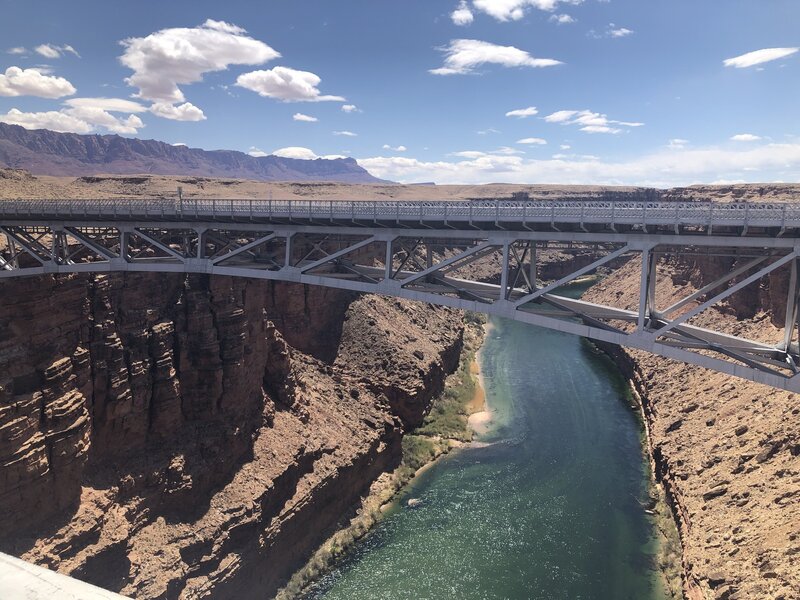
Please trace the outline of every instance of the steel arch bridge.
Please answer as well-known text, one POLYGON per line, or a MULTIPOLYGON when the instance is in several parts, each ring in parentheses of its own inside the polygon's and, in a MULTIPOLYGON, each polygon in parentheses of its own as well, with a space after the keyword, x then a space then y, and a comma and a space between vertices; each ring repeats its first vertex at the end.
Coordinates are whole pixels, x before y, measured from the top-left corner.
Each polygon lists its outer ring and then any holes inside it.
POLYGON ((619 200, 612 197, 570 201, 482 200, 444 202, 200 200, 20 200, 0 202, 0 279, 31 275, 100 272, 143 272, 198 273, 294 282, 399 297, 495 315, 648 352, 783 389, 800 392, 798 259, 800 255, 800 203, 760 203, 666 202, 653 199, 619 200), (698 326, 691 321, 705 310, 782 268, 788 280, 785 325, 779 340, 758 341, 698 326), (680 301, 661 307, 656 298, 657 264, 661 257, 699 256, 730 257, 731 270, 680 301), (636 310, 572 299, 558 293, 559 288, 601 268, 614 269, 632 257, 642 262, 636 310), (592 257, 556 281, 541 283, 541 253, 554 250, 583 253, 592 257), (492 258, 500 278, 489 284, 475 274, 476 264, 492 258))

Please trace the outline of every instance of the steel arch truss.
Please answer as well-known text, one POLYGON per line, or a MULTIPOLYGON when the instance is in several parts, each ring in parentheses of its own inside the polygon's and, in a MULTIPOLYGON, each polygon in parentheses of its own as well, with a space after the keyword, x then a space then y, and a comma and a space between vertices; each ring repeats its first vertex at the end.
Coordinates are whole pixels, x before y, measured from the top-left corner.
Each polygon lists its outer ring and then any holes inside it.
POLYGON ((0 220, 0 278, 42 274, 121 271, 202 273, 296 282, 400 297, 497 315, 606 342, 639 349, 777 387, 800 392, 798 336, 800 294, 797 240, 785 238, 758 238, 706 235, 482 230, 287 224, 146 222, 130 223, 29 222, 0 220), (704 315, 712 307, 778 273, 788 278, 785 321, 779 340, 761 341, 704 326, 704 315), (732 269, 694 292, 665 306, 656 296, 663 257, 689 261, 695 255, 728 257, 732 269), (596 272, 609 272, 640 263, 640 284, 634 298, 622 299, 615 305, 586 302, 568 291, 569 286, 596 272), (554 256, 562 261, 560 270, 553 271, 554 256))

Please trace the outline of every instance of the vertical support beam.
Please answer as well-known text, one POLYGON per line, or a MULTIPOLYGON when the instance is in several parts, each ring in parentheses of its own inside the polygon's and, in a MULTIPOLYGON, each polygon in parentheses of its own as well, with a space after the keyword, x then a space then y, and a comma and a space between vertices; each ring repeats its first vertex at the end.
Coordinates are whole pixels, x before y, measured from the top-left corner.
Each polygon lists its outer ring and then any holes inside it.
POLYGON ((537 283, 537 248, 536 241, 530 241, 530 254, 529 277, 531 288, 531 292, 535 292, 538 286, 537 283))
POLYGON ((656 297, 657 267, 657 255, 652 249, 649 255, 648 278, 648 287, 647 292, 648 296, 647 305, 647 309, 648 315, 657 312, 656 297))
POLYGON ((646 246, 641 253, 641 274, 640 293, 637 328, 639 331, 643 331, 648 310, 649 282, 650 258, 651 246, 646 246))
POLYGON ((430 269, 433 265, 433 252, 430 243, 426 241, 425 245, 426 249, 426 269, 430 269))
POLYGON ((386 243, 385 262, 385 267, 384 280, 389 280, 392 278, 393 266, 393 239, 389 239, 386 243))
POLYGON ((783 344, 782 348, 788 352, 793 337, 794 329, 798 316, 798 301, 800 298, 798 295, 798 262, 796 258, 791 264, 790 278, 786 310, 785 326, 783 344))
POLYGON ((509 258, 510 250, 509 243, 505 242, 502 247, 502 265, 499 300, 507 300, 508 298, 509 265, 509 258))
POLYGON ((130 231, 120 231, 120 258, 130 263, 130 254, 129 250, 130 246, 130 231))
POLYGON ((292 246, 292 242, 294 234, 290 233, 286 235, 286 239, 285 258, 283 268, 287 268, 291 266, 292 246))
POLYGON ((206 234, 205 230, 198 230, 197 232, 198 236, 197 241, 196 257, 199 259, 203 259, 205 252, 205 240, 206 234))

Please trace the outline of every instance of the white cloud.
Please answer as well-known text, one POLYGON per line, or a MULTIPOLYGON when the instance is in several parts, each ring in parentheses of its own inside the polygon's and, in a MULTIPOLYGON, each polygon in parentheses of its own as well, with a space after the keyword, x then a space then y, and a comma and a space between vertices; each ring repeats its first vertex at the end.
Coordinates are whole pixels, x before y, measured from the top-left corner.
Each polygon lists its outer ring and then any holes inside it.
POLYGON ((175 147, 187 147, 187 144, 182 142, 178 142, 170 144, 175 147))
POLYGON ((7 50, 7 53, 13 55, 20 55, 27 54, 27 49, 24 47, 12 47, 7 50))
POLYGON ((293 115, 293 120, 303 122, 318 122, 318 118, 300 113, 298 112, 293 115))
POLYGON ((545 145, 548 143, 545 139, 534 137, 530 137, 528 138, 524 138, 516 141, 517 144, 536 145, 545 145))
POLYGON ((0 73, 0 96, 20 96, 27 95, 53 99, 74 94, 77 90, 69 81, 64 78, 46 75, 36 68, 22 69, 18 67, 8 67, 4 74, 0 73))
POLYGON ((517 109, 510 111, 505 114, 506 117, 513 117, 524 118, 538 114, 538 111, 536 107, 530 107, 522 109, 517 109))
POLYGON ((571 16, 567 14, 553 14, 549 19, 550 22, 554 22, 560 25, 567 24, 571 24, 577 21, 571 16))
POLYGON ((10 124, 19 125, 27 129, 46 129, 62 133, 72 133, 85 134, 90 133, 95 129, 91 124, 81 119, 61 111, 33 112, 23 112, 13 107, 6 115, 0 115, 0 122, 10 124))
POLYGON ((399 181, 435 181, 442 184, 475 184, 501 181, 513 183, 549 182, 563 184, 676 186, 725 180, 742 180, 744 174, 748 181, 793 180, 800 178, 800 143, 785 144, 768 144, 741 150, 712 147, 703 149, 670 150, 665 149, 626 161, 614 162, 591 156, 574 156, 561 154, 550 160, 529 160, 516 156, 496 156, 478 153, 461 161, 424 162, 410 157, 379 157, 359 159, 358 163, 377 177, 399 181))
POLYGON ((631 128, 644 126, 644 123, 612 120, 607 117, 607 115, 587 110, 561 110, 544 117, 544 120, 550 123, 557 123, 567 125, 575 125, 580 126, 580 130, 585 132, 594 134, 598 133, 617 134, 623 131, 622 127, 631 128))
POLYGON ((795 47, 789 48, 774 48, 762 49, 724 60, 723 64, 728 67, 742 68, 746 68, 784 58, 793 55, 798 52, 800 48, 795 47))
POLYGON ((610 23, 608 27, 604 31, 599 33, 592 29, 588 32, 588 36, 595 39, 610 38, 620 38, 627 37, 635 33, 634 31, 624 27, 617 27, 614 23, 610 23))
POLYGON ((343 131, 332 131, 333 135, 339 136, 352 137, 356 137, 357 135, 356 133, 349 131, 345 130, 343 131))
POLYGON ((492 128, 489 128, 484 130, 480 130, 476 132, 478 135, 482 135, 496 134, 500 133, 500 131, 496 129, 492 128))
POLYGON ((329 95, 322 95, 317 87, 322 80, 314 73, 279 66, 269 70, 260 70, 242 74, 237 77, 236 85, 255 92, 261 96, 275 99, 286 102, 300 102, 345 101, 344 97, 329 95))
POLYGON ((396 147, 392 147, 392 146, 388 144, 384 144, 382 148, 385 150, 391 150, 397 152, 405 152, 407 151, 407 147, 400 145, 396 147))
POLYGON ((86 106, 78 106, 80 107, 68 108, 61 112, 81 120, 90 125, 92 130, 101 127, 112 133, 123 134, 136 134, 138 130, 144 127, 142 120, 136 114, 131 114, 125 119, 119 118, 113 115, 109 112, 98 107, 86 106))
POLYGON ((279 149, 272 152, 273 155, 280 157, 296 159, 311 160, 319 158, 312 150, 302 147, 288 147, 279 149))
POLYGON ((148 109, 140 103, 126 99, 108 98, 98 97, 100 98, 72 98, 65 101, 64 104, 73 108, 82 108, 86 107, 97 108, 111 112, 137 113, 146 112, 148 109))
POLYGON ((561 4, 567 4, 574 5, 581 4, 583 0, 473 0, 473 4, 475 8, 493 17, 499 21, 519 20, 523 18, 528 8, 533 8, 548 12, 552 12, 561 4))
POLYGON ((487 64, 495 64, 507 67, 531 67, 538 68, 554 66, 562 64, 559 60, 535 58, 527 52, 512 46, 502 46, 483 41, 466 39, 457 39, 450 42, 449 46, 440 49, 445 53, 444 63, 442 67, 428 71, 436 75, 442 75, 465 74, 474 72, 475 68, 487 64))
POLYGON ((474 16, 468 5, 467 0, 461 0, 458 6, 450 15, 454 24, 461 26, 470 25, 474 20, 474 16))
POLYGON ((121 42, 125 49, 119 61, 125 66, 133 70, 133 75, 125 79, 126 83, 138 89, 137 97, 150 100, 159 105, 158 111, 164 112, 163 107, 185 102, 185 97, 178 85, 195 83, 201 81, 205 73, 226 70, 231 64, 258 65, 278 57, 279 53, 266 44, 248 36, 243 28, 223 22, 209 19, 203 25, 193 28, 172 28, 160 30, 142 38, 129 38, 121 42))
POLYGON ((571 149, 571 145, 567 144, 562 144, 558 147, 562 150, 567 150, 571 149))
POLYGON ((689 140, 678 138, 673 138, 668 141, 667 147, 671 149, 682 149, 689 144, 689 140))
POLYGON ((171 120, 182 121, 188 121, 193 122, 207 119, 201 109, 188 102, 179 105, 175 104, 157 102, 152 105, 149 110, 153 114, 159 117, 171 120))
POLYGON ((253 157, 263 157, 268 156, 268 153, 254 146, 251 146, 248 152, 249 155, 253 157))
POLYGON ((739 134, 735 135, 730 138, 732 141, 743 142, 751 142, 758 141, 762 140, 762 137, 752 134, 746 133, 744 134, 739 134))
POLYGON ((78 53, 72 46, 68 45, 59 46, 51 44, 42 44, 34 48, 35 52, 44 57, 50 59, 56 59, 61 57, 65 53, 70 53, 77 57, 81 58, 78 53))
POLYGON ((67 132, 84 134, 94 132, 100 129, 119 134, 135 134, 145 126, 140 117, 133 113, 145 112, 147 108, 131 100, 107 98, 74 98, 66 101, 63 110, 37 113, 25 113, 13 108, 5 117, 5 122, 18 124, 30 129, 42 128, 60 132, 67 132), (126 118, 114 116, 114 112, 129 113, 126 118))
POLYGON ((633 34, 634 31, 623 27, 619 28, 612 28, 608 31, 608 35, 613 38, 619 38, 626 37, 633 34))
POLYGON ((341 108, 342 111, 346 113, 362 112, 356 105, 350 104, 344 104, 341 108))

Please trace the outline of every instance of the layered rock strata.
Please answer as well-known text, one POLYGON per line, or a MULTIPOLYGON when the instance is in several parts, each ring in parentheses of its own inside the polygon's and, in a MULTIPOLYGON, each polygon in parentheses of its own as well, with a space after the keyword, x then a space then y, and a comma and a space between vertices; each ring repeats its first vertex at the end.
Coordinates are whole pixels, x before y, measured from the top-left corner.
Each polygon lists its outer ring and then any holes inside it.
POLYGON ((141 598, 209 597, 222 598, 268 597, 296 569, 379 474, 397 465, 403 427, 419 422, 447 372, 456 367, 462 335, 461 315, 450 310, 312 288, 240 279, 135 274, 123 276, 43 277, 2 282, 0 325, 0 549, 110 589, 141 598), (417 339, 413 347, 400 347, 410 336, 417 339))

